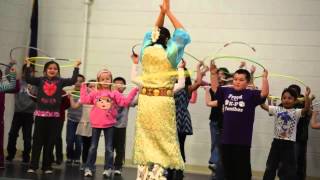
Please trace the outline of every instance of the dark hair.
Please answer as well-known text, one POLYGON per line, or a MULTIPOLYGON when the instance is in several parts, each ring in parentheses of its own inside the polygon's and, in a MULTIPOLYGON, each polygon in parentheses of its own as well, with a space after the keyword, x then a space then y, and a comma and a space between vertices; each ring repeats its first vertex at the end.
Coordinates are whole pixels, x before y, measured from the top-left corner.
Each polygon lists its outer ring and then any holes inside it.
POLYGON ((230 73, 228 69, 224 67, 220 67, 220 69, 219 67, 217 71, 219 71, 217 72, 222 71, 225 75, 229 75, 230 73))
POLYGON ((189 86, 192 85, 192 81, 190 75, 190 74, 187 68, 185 66, 184 70, 185 78, 185 88, 188 93, 189 97, 191 94, 189 94, 188 89, 189 86))
POLYGON ((84 78, 83 79, 85 82, 85 76, 81 74, 78 74, 77 78, 78 77, 84 78))
POLYGON ((249 82, 250 82, 251 78, 251 76, 248 70, 244 69, 238 69, 234 74, 234 75, 237 74, 241 74, 245 75, 246 81, 249 82))
POLYGON ((167 28, 163 27, 159 27, 160 31, 160 34, 158 40, 150 45, 151 46, 152 46, 156 44, 161 44, 165 50, 167 47, 167 42, 170 38, 171 37, 170 32, 167 28))
POLYGON ((58 72, 58 76, 60 76, 60 67, 58 63, 54 61, 51 61, 47 62, 44 66, 43 73, 44 73, 46 77, 46 72, 48 68, 51 64, 55 64, 57 66, 58 72))
POLYGON ((126 80, 122 77, 117 77, 113 79, 113 83, 116 81, 121 81, 125 84, 123 85, 126 85, 126 80))
POLYGON ((300 86, 296 85, 297 84, 293 84, 291 85, 287 88, 294 89, 299 97, 300 93, 301 95, 301 90, 300 86))
POLYGON ((97 82, 97 80, 93 79, 92 79, 88 81, 90 83, 87 83, 87 88, 91 82, 97 82))
POLYGON ((219 67, 221 68, 218 68, 217 72, 218 72, 222 71, 224 74, 226 79, 227 79, 233 76, 233 74, 229 72, 229 70, 228 69, 224 67, 219 67))
POLYGON ((282 97, 285 93, 289 93, 290 95, 294 97, 295 101, 297 99, 298 95, 296 91, 297 90, 295 90, 292 88, 285 88, 282 93, 281 97, 282 99, 282 97))

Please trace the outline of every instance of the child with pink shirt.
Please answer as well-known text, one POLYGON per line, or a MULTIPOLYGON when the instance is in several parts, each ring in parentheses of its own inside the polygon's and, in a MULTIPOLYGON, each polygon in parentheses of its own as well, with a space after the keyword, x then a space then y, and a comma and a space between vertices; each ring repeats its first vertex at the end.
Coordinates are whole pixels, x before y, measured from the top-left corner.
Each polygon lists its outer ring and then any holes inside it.
POLYGON ((104 132, 105 142, 105 162, 103 176, 107 178, 111 177, 113 166, 113 127, 116 123, 117 107, 124 107, 128 106, 138 92, 137 88, 132 89, 128 96, 124 97, 120 92, 111 90, 112 76, 111 72, 107 70, 101 70, 97 75, 97 80, 99 83, 96 91, 92 91, 88 93, 86 84, 82 84, 80 92, 80 102, 83 104, 92 104, 94 105, 90 113, 90 122, 92 129, 92 138, 86 165, 84 176, 92 176, 92 172, 94 169, 97 153, 97 149, 101 132, 102 131, 104 132))

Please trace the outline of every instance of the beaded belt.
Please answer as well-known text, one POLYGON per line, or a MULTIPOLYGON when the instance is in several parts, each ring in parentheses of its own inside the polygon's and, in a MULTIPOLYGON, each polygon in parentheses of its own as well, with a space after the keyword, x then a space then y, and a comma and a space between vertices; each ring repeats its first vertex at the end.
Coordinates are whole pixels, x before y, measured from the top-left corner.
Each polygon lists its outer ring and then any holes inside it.
POLYGON ((155 88, 143 87, 142 89, 141 87, 140 93, 144 95, 151 96, 173 96, 173 92, 172 89, 166 88, 155 88))

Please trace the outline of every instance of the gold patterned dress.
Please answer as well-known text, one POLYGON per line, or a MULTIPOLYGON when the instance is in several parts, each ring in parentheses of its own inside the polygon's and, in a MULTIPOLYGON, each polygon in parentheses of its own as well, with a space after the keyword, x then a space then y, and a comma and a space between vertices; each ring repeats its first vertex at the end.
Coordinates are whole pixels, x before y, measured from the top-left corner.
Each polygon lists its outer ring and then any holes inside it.
POLYGON ((150 163, 158 164, 164 168, 179 169, 184 169, 184 163, 180 151, 176 125, 175 110, 175 102, 173 96, 173 89, 176 79, 177 72, 176 68, 182 57, 184 48, 190 41, 189 35, 183 29, 177 29, 168 43, 166 49, 159 45, 149 46, 151 37, 151 33, 150 32, 146 34, 141 54, 142 74, 141 78, 142 82, 142 87, 139 95, 137 111, 137 117, 136 122, 133 159, 134 163, 140 165, 146 165, 150 163))

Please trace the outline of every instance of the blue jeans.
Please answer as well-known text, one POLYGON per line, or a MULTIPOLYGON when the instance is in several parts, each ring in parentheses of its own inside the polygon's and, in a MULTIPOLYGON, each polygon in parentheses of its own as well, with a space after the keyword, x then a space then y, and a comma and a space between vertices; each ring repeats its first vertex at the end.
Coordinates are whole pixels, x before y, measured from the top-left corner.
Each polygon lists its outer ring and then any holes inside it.
POLYGON ((90 147, 86 164, 86 168, 90 168, 88 169, 93 170, 95 169, 95 165, 97 154, 97 149, 99 142, 101 131, 105 132, 104 133, 105 143, 105 156, 104 169, 109 169, 109 168, 113 169, 113 131, 114 131, 113 127, 109 127, 111 128, 92 128, 92 132, 91 143, 90 147))
POLYGON ((220 180, 224 179, 223 170, 221 159, 220 141, 221 139, 221 131, 218 126, 218 123, 211 120, 210 123, 211 142, 211 153, 209 161, 209 164, 215 164, 216 166, 215 177, 214 175, 213 179, 220 180))
POLYGON ((66 138, 67 159, 76 160, 80 160, 81 152, 81 137, 80 137, 77 135, 76 134, 77 127, 79 122, 69 121, 68 119, 67 123, 67 127, 66 138))

